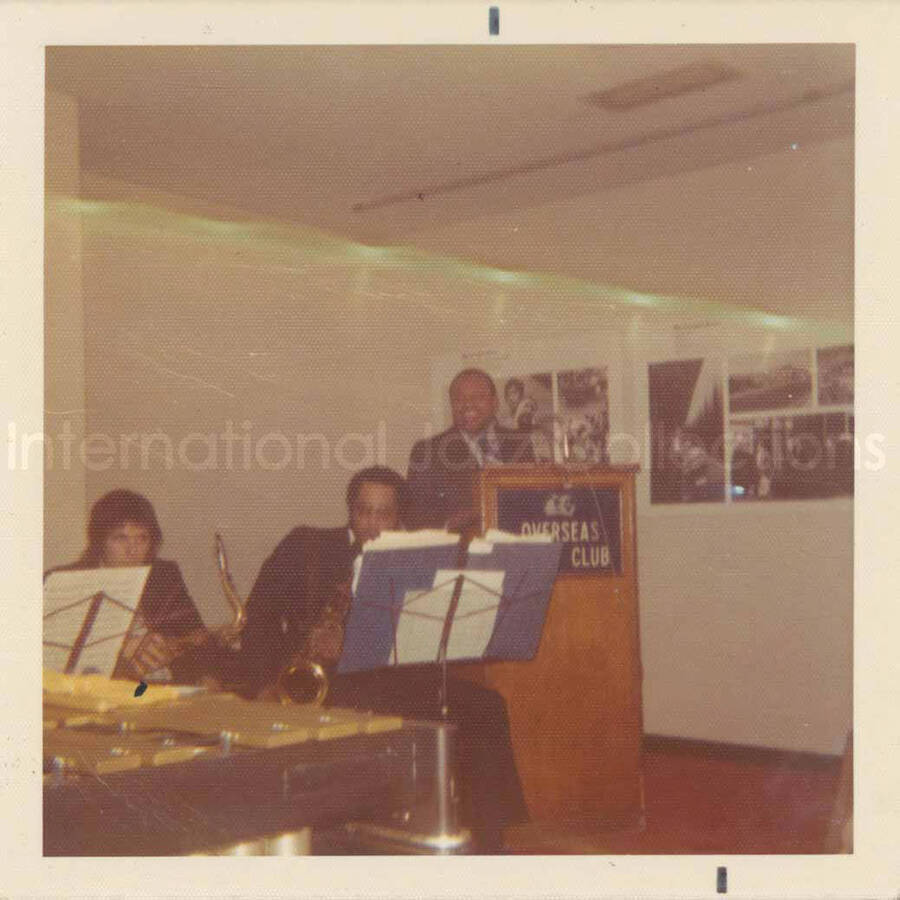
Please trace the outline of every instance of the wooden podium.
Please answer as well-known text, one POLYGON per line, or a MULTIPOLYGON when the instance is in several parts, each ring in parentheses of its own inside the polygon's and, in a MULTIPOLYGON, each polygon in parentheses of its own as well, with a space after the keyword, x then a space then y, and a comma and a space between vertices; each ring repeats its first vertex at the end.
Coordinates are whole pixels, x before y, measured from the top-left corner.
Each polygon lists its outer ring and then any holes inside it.
POLYGON ((563 827, 614 827, 642 822, 643 796, 640 761, 642 725, 636 558, 634 467, 572 468, 553 465, 512 465, 485 468, 477 473, 474 488, 484 527, 517 532, 547 530, 565 544, 537 655, 532 661, 454 666, 453 673, 497 690, 506 699, 517 766, 532 820, 563 827))

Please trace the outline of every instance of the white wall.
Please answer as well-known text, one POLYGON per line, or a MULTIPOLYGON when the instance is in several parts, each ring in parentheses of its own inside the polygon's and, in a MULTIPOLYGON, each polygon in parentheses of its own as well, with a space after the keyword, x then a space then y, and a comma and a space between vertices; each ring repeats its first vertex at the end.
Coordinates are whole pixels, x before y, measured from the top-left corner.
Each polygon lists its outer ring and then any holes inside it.
MULTIPOLYGON (((84 327, 82 293, 81 226, 79 220, 48 215, 46 219, 45 261, 44 336, 45 373, 44 378, 44 434, 50 447, 46 458, 44 484, 44 513, 48 526, 44 531, 44 569, 63 563, 78 555, 84 543, 84 515, 86 499, 86 472, 77 456, 66 460, 65 443, 70 440, 78 448, 85 434, 84 327)), ((79 190, 78 107, 73 97, 50 91, 46 94, 45 185, 47 192, 77 195, 79 190)), ((28 450, 29 465, 37 464, 38 444, 28 450)))
MULTIPOLYGON (((639 571, 642 619, 641 634, 645 671, 645 725, 650 732, 826 753, 841 753, 852 719, 853 498, 713 504, 650 505, 649 470, 639 476, 639 571)), ((700 329, 693 334, 664 332, 639 348, 634 373, 636 422, 648 422, 647 364, 677 358, 718 358, 724 360, 756 350, 806 349, 853 341, 849 326, 844 336, 815 329, 779 332, 737 328, 732 322, 728 327, 700 329)), ((860 460, 870 464, 869 454, 861 453, 860 460)))
POLYGON ((840 753, 851 722, 852 684, 852 508, 845 501, 827 500, 735 507, 730 510, 684 516, 645 515, 639 519, 639 567, 645 727, 648 732, 825 753, 840 753))

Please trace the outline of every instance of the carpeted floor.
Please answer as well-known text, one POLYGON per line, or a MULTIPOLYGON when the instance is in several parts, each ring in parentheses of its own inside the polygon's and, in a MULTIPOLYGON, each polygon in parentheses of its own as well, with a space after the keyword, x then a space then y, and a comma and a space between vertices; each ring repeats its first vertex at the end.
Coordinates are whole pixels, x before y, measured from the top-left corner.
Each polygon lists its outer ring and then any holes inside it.
POLYGON ((533 823, 509 832, 506 841, 508 853, 736 854, 812 854, 826 852, 826 837, 832 817, 841 768, 841 758, 750 749, 648 736, 644 745, 645 826, 590 833, 583 831, 571 832, 533 823))

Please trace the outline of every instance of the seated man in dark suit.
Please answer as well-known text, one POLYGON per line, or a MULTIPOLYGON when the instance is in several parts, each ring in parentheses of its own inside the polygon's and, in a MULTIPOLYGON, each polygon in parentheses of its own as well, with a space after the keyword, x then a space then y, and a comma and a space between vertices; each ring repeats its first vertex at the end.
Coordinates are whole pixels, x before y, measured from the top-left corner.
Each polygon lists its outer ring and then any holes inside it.
MULTIPOLYGON (((329 530, 300 526, 287 535, 263 565, 247 603, 242 648, 246 679, 244 695, 274 700, 279 673, 296 658, 313 659, 329 667, 339 660, 343 639, 343 620, 352 592, 354 576, 358 576, 361 545, 386 530, 399 529, 406 502, 405 482, 398 473, 383 467, 371 467, 355 474, 346 490, 349 523, 329 530)), ((453 677, 448 680, 449 719, 457 726, 457 754, 462 820, 482 838, 480 850, 496 849, 501 827, 527 818, 510 743, 505 704, 499 694, 453 677)), ((436 665, 416 665, 331 676, 327 705, 368 710, 420 719, 440 720, 440 668, 436 665)))
POLYGON ((466 369, 455 375, 449 390, 454 426, 434 437, 417 442, 412 449, 407 472, 411 506, 407 524, 412 528, 439 527, 462 531, 478 523, 478 517, 472 498, 472 473, 488 465, 535 461, 529 434, 504 428, 495 421, 498 399, 496 387, 489 374, 477 369, 466 369))

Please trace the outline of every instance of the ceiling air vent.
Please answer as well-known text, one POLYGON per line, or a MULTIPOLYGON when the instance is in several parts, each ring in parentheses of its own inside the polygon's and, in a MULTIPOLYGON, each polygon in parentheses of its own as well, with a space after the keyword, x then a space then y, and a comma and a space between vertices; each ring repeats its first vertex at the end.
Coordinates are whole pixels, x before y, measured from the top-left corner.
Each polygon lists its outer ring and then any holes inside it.
POLYGON ((593 104, 612 111, 625 111, 669 98, 705 89, 717 84, 739 77, 739 71, 713 60, 697 62, 624 83, 608 89, 589 94, 585 99, 593 104))

